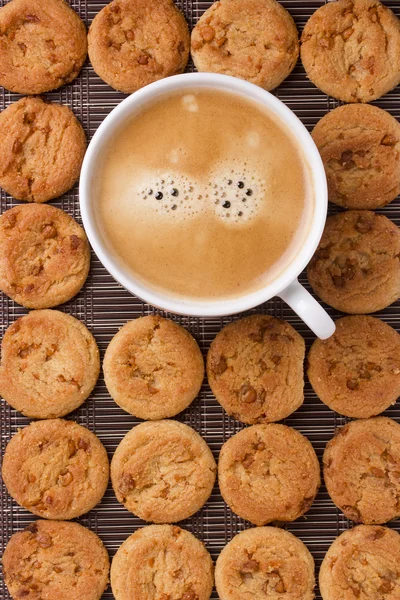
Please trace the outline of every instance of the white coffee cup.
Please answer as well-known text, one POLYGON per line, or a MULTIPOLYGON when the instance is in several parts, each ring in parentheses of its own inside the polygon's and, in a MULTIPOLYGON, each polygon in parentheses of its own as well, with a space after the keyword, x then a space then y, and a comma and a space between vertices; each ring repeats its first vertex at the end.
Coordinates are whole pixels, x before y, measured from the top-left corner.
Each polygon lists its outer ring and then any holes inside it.
POLYGON ((82 218, 90 243, 103 265, 118 282, 133 294, 150 304, 173 313, 206 317, 228 315, 241 312, 259 305, 275 296, 282 298, 321 339, 329 338, 335 330, 334 322, 319 304, 297 280, 298 275, 303 271, 313 255, 321 238, 327 215, 327 187, 325 174, 321 158, 311 137, 301 122, 289 108, 274 96, 259 87, 240 79, 224 75, 201 73, 189 73, 160 80, 141 89, 122 101, 105 119, 96 132, 87 150, 82 169, 80 183, 80 202, 82 218), (176 91, 201 87, 228 91, 257 102, 276 114, 289 128, 303 151, 309 165, 315 194, 315 205, 309 232, 299 252, 278 277, 260 290, 231 299, 205 301, 174 297, 147 286, 124 268, 117 254, 113 252, 107 244, 97 220, 95 181, 99 171, 101 158, 110 141, 123 124, 154 99, 176 91))

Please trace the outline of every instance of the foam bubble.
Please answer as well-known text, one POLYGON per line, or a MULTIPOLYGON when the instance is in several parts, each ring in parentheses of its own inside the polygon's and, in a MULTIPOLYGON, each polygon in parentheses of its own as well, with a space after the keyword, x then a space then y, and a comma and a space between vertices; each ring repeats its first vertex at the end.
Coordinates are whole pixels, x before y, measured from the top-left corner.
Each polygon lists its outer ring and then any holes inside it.
POLYGON ((254 131, 250 131, 247 135, 246 137, 247 145, 252 148, 258 148, 260 144, 260 135, 258 132, 254 131))
POLYGON ((205 207, 203 198, 198 185, 180 173, 169 172, 167 173, 148 173, 145 177, 139 189, 139 195, 143 210, 152 212, 161 216, 167 216, 176 220, 187 219, 195 216, 203 211, 205 207))
POLYGON ((198 102, 195 96, 191 94, 187 94, 182 97, 182 102, 184 109, 190 112, 197 112, 199 111, 199 107, 198 102))

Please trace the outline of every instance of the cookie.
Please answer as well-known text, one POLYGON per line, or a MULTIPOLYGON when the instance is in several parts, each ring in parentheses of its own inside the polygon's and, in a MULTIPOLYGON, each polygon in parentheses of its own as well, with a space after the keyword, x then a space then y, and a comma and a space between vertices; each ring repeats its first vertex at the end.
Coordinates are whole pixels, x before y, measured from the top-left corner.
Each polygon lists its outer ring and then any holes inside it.
POLYGON ((400 597, 400 580, 398 570, 398 566, 400 562, 400 535, 396 532, 385 527, 360 525, 341 534, 333 543, 326 554, 321 566, 319 578, 320 589, 323 600, 373 600, 377 599, 396 600, 400 597))
POLYGON ((337 205, 352 209, 375 209, 391 202, 400 192, 400 123, 386 111, 368 104, 352 104, 339 107, 325 115, 317 124, 311 134, 317 146, 324 164, 328 184, 329 200, 337 205))
POLYGON ((400 81, 399 57, 400 53, 400 21, 389 8, 375 0, 338 0, 319 7, 305 25, 301 38, 301 58, 308 77, 323 92, 345 102, 369 102, 382 96, 394 88, 400 81))
POLYGON ((334 438, 328 443, 323 458, 325 483, 329 494, 333 501, 345 515, 349 519, 367 524, 381 524, 400 516, 400 425, 391 419, 383 417, 354 421, 339 429, 334 438))
POLYGON ((92 391, 97 381, 100 369, 99 351, 95 340, 84 324, 73 317, 55 310, 36 310, 18 319, 5 332, 1 346, 0 381, 0 395, 14 408, 29 418, 46 419, 64 416, 82 404, 92 391))
POLYGON ((252 424, 278 421, 285 418, 302 405, 304 397, 303 390, 304 385, 303 364, 305 352, 305 344, 303 339, 288 322, 266 315, 254 315, 228 324, 216 337, 210 347, 207 358, 207 370, 208 380, 213 393, 228 414, 243 422, 252 424))
POLYGON ((218 474, 220 490, 224 500, 234 513, 256 525, 264 525, 273 521, 288 522, 293 521, 308 511, 314 500, 320 485, 320 470, 318 460, 310 442, 296 430, 280 424, 268 424, 249 427, 234 435, 222 446, 218 466, 218 474))
POLYGON ((74 422, 58 419, 33 422, 28 426, 20 430, 8 443, 3 459, 2 476, 8 491, 20 506, 41 517, 49 519, 73 519, 87 512, 100 502, 107 487, 109 476, 109 464, 106 450, 95 434, 74 422))
POLYGON ((287 531, 273 527, 262 527, 244 530, 234 537, 222 551, 217 560, 215 572, 216 586, 219 597, 224 600, 243 600, 247 598, 276 598, 286 597, 292 600, 313 600, 315 583, 314 568, 314 560, 303 542, 287 531))
POLYGON ((209 498, 215 481, 216 473, 216 465, 212 453, 204 440, 191 428, 177 421, 165 420, 156 422, 143 423, 134 427, 121 441, 113 457, 111 465, 111 477, 114 490, 118 500, 132 513, 144 520, 157 523, 176 522, 187 518, 199 510, 209 498))
POLYGON ((10 91, 22 94, 40 94, 60 87, 74 80, 79 73, 87 55, 87 39, 85 26, 80 18, 64 0, 23 0, 11 0, 0 11, 0 84, 10 91))
POLYGON ((78 523, 47 521, 38 520, 12 536, 6 547, 2 560, 4 580, 13 599, 27 598, 29 600, 55 599, 60 600, 99 600, 107 586, 109 573, 109 558, 106 550, 98 536, 78 523))
POLYGON ((202 543, 189 532, 173 525, 152 525, 140 529, 126 539, 117 552, 112 562, 111 571, 111 582, 112 590, 115 600, 134 600, 138 599, 155 600, 177 599, 184 600, 208 600, 211 595, 214 580, 213 571, 213 564, 209 554, 202 543))
POLYGON ((188 26, 183 15, 171 0, 113 0, 97 14, 89 30, 89 56, 95 71, 107 84, 120 91, 129 94, 159 79, 183 72, 188 62, 190 39, 188 26))
POLYGON ((78 179, 86 148, 86 139, 82 127, 70 109, 66 106, 48 103, 39 98, 24 98, 5 109, 0 115, 0 153, 2 157, 0 168, 0 187, 17 199, 38 202, 44 202, 60 196, 70 189, 78 179))
POLYGON ((186 408, 195 398, 200 390, 204 375, 204 361, 197 343, 188 331, 172 321, 155 315, 136 319, 124 325, 111 341, 105 353, 103 368, 106 386, 111 396, 121 408, 139 418, 153 420, 174 416, 186 408))
POLYGON ((0 216, 0 290, 16 302, 28 308, 49 308, 64 303, 77 294, 85 282, 88 275, 90 264, 90 249, 85 233, 80 225, 71 217, 61 210, 49 205, 37 204, 17 205, 0 216))
POLYGON ((212 5, 202 16, 193 30, 191 38, 191 55, 198 71, 213 72, 235 76, 249 81, 267 90, 275 89, 293 70, 299 55, 298 33, 293 19, 283 6, 274 0, 220 0, 212 5))
POLYGON ((340 311, 353 314, 373 313, 387 307, 400 297, 400 233, 398 227, 386 217, 369 211, 348 211, 328 217, 319 246, 307 269, 308 280, 316 294, 326 303, 340 311))

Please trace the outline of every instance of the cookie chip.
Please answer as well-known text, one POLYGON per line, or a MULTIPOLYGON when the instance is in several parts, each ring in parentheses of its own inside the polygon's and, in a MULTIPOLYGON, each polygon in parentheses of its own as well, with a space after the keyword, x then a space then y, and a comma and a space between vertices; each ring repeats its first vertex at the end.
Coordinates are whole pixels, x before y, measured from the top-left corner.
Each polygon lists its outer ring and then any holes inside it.
POLYGON ((11 0, 0 11, 0 84, 10 91, 22 94, 40 94, 60 87, 74 80, 79 73, 87 55, 87 39, 85 26, 80 18, 64 0, 11 0))
POLYGON ((12 536, 6 547, 2 560, 4 580, 13 599, 27 598, 29 600, 55 599, 60 600, 99 600, 107 586, 110 565, 107 552, 97 535, 77 523, 46 521, 38 520, 12 536))
POLYGON ((76 423, 59 419, 33 422, 21 430, 11 439, 6 448, 3 461, 2 476, 8 491, 17 503, 34 514, 49 519, 73 519, 87 512, 100 502, 105 492, 109 477, 109 465, 106 451, 98 438, 92 432, 76 423))
POLYGON ((21 317, 10 326, 5 333, 1 344, 0 383, 0 394, 8 403, 27 417, 41 419, 61 417, 74 410, 83 403, 95 386, 100 370, 99 351, 95 340, 84 324, 73 317, 55 310, 38 310, 21 317))
POLYGON ((316 294, 325 302, 338 310, 348 313, 359 314, 376 312, 395 302, 400 297, 400 233, 398 227, 386 217, 369 211, 347 211, 328 218, 319 246, 307 269, 308 280, 316 294))
POLYGON ((341 428, 327 446, 323 457, 325 483, 329 494, 333 501, 344 513, 347 518, 368 524, 381 524, 400 516, 400 425, 389 418, 378 417, 371 419, 354 421, 341 428))
POLYGON ((324 165, 327 178, 330 201, 347 208, 358 209, 373 209, 389 204, 400 192, 400 123, 386 111, 371 105, 363 104, 352 104, 339 107, 325 115, 317 124, 312 133, 313 138, 321 155, 324 165))
POLYGON ((188 62, 190 39, 188 26, 183 15, 171 0, 113 0, 95 16, 89 31, 89 56, 95 71, 107 84, 118 90, 129 94, 150 83, 168 76, 183 72, 188 62))
POLYGON ((333 543, 326 554, 321 566, 319 578, 320 589, 323 600, 373 600, 377 599, 396 600, 400 597, 400 581, 398 569, 400 562, 400 535, 396 532, 385 527, 360 525, 341 534, 333 543))
POLYGON ((221 0, 216 2, 203 14, 192 33, 191 42, 191 54, 196 67, 200 71, 222 73, 247 80, 267 90, 275 89, 293 70, 299 55, 298 33, 293 19, 283 6, 274 0, 221 0))
POLYGON ((85 233, 80 225, 71 217, 61 210, 52 206, 40 204, 17 205, 0 216, 0 290, 15 301, 27 308, 49 308, 66 302, 78 293, 86 280, 90 265, 90 249, 85 233))
POLYGON ((176 421, 165 420, 137 425, 123 438, 114 455, 111 465, 111 477, 114 490, 118 500, 130 511, 144 520, 157 523, 176 522, 187 518, 199 510, 209 498, 215 481, 216 473, 216 465, 212 454, 206 443, 192 428, 176 421))
POLYGON ((213 571, 213 564, 209 554, 202 543, 189 532, 173 525, 152 525, 140 529, 126 539, 117 552, 112 562, 111 571, 111 582, 112 590, 115 600, 135 600, 141 598, 148 600, 178 599, 183 600, 208 600, 211 594, 214 580, 213 571))
POLYGON ((197 343, 188 331, 172 321, 155 315, 139 318, 124 325, 111 341, 105 354, 103 367, 106 386, 111 396, 121 408, 139 418, 155 420, 174 416, 186 408, 198 394, 204 377, 204 361, 197 343))
POLYGON ((219 485, 223 498, 233 512, 256 525, 263 525, 275 521, 288 522, 293 521, 308 511, 314 500, 320 485, 320 470, 318 460, 310 442, 296 430, 280 424, 254 425, 241 431, 232 437, 222 446, 218 466, 219 485))
POLYGON ((376 0, 339 0, 322 6, 311 16, 304 28, 301 38, 301 58, 308 77, 323 92, 345 102, 369 102, 378 98, 390 91, 400 82, 399 58, 400 52, 400 22, 391 10, 376 0))
POLYGON ((244 530, 234 537, 222 551, 217 560, 215 572, 216 586, 219 597, 225 600, 242 600, 246 598, 277 598, 286 597, 292 600, 313 600, 315 583, 314 568, 314 560, 303 542, 287 531, 273 527, 262 527, 244 530))
POLYGON ((302 405, 304 397, 303 390, 304 385, 303 366, 305 351, 305 342, 289 323, 276 318, 264 315, 254 315, 227 325, 216 337, 212 343, 207 358, 207 373, 210 386, 218 401, 228 413, 238 420, 251 424, 278 421, 285 418, 302 405))
POLYGON ((46 103, 41 98, 24 98, 6 108, 0 115, 0 153, 2 157, 0 168, 0 186, 7 192, 19 200, 44 202, 60 196, 70 189, 78 179, 86 148, 86 139, 82 127, 70 109, 66 106, 46 103))

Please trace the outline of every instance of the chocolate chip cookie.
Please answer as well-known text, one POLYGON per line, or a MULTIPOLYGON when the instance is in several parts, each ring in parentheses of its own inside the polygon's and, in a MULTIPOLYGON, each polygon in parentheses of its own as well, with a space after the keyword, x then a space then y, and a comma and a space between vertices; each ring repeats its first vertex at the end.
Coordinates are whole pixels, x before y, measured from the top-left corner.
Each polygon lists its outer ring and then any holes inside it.
POLYGON ((18 303, 28 308, 51 308, 69 300, 79 292, 87 277, 90 265, 90 249, 85 233, 80 225, 71 217, 60 209, 44 204, 17 205, 0 216, 0 290, 18 303))
POLYGON ((76 523, 38 520, 12 536, 6 547, 2 560, 4 580, 13 599, 27 598, 29 600, 55 599, 60 600, 99 600, 107 586, 110 566, 107 551, 96 534, 76 523))
POLYGON ((5 109, 0 115, 0 152, 2 159, 0 166, 0 186, 17 199, 38 202, 44 202, 60 196, 70 189, 78 179, 86 148, 86 138, 82 127, 70 109, 66 106, 48 103, 39 98, 24 98, 5 109))
POLYGON ((33 422, 19 431, 8 443, 3 459, 2 476, 8 491, 18 504, 40 517, 59 520, 75 518, 87 512, 99 503, 105 492, 109 478, 109 464, 106 451, 98 438, 92 432, 76 423, 60 419, 33 422))
POLYGON ((121 408, 139 418, 153 420, 174 416, 186 408, 198 394, 204 377, 204 362, 198 344, 188 331, 172 321, 155 315, 136 319, 124 325, 111 341, 105 354, 103 367, 106 386, 111 396, 121 408))
POLYGON ((390 9, 376 0, 339 0, 325 4, 317 9, 305 25, 301 38, 301 58, 308 77, 319 88, 325 93, 345 102, 369 102, 378 98, 390 91, 400 82, 399 58, 400 52, 400 21, 390 9))
POLYGON ((296 430, 280 424, 254 425, 232 436, 222 447, 218 465, 218 474, 221 493, 225 501, 234 513, 256 525, 263 525, 275 521, 289 522, 293 521, 308 511, 314 500, 320 485, 320 468, 315 452, 310 442, 296 430))
POLYGON ((384 527, 361 525, 341 534, 333 543, 326 554, 321 566, 319 578, 320 589, 323 600, 357 600, 370 600, 381 598, 388 600, 397 600, 400 596, 400 580, 398 572, 398 568, 400 561, 400 535, 393 530, 384 527))
POLYGON ((253 315, 227 325, 216 337, 212 343, 207 358, 207 373, 210 386, 218 401, 228 413, 238 420, 251 424, 278 421, 286 417, 296 410, 304 401, 303 389, 304 385, 303 364, 305 349, 304 340, 288 322, 266 315, 253 315))
POLYGON ((369 211, 349 211, 328 217, 323 235, 318 248, 307 269, 308 279, 315 293, 325 302, 340 311, 356 314, 377 312, 395 302, 400 297, 400 233, 398 227, 386 217, 369 211))
POLYGON ((111 571, 111 582, 112 590, 115 600, 135 600, 141 598, 148 600, 162 600, 170 598, 185 600, 208 600, 211 595, 214 579, 212 559, 202 543, 190 533, 176 526, 166 525, 152 525, 140 529, 126 539, 117 552, 112 562, 111 571))
POLYGON ((400 425, 390 418, 379 417, 370 419, 354 421, 339 429, 334 438, 328 443, 323 457, 325 483, 329 494, 334 502, 344 513, 347 518, 367 524, 381 524, 400 516, 400 425))
POLYGON ((246 598, 281 598, 286 597, 292 600, 313 600, 315 583, 314 568, 314 561, 306 546, 297 538, 287 531, 274 527, 259 527, 243 531, 234 537, 222 551, 217 560, 215 574, 216 586, 219 597, 225 600, 242 600, 246 598))
POLYGON ((22 94, 40 94, 57 88, 74 80, 79 73, 87 55, 87 39, 85 26, 80 18, 64 0, 11 0, 0 11, 0 84, 10 91, 22 94))
POLYGON ((150 83, 168 76, 184 72, 188 60, 190 40, 188 26, 183 15, 171 0, 113 0, 95 16, 89 31, 89 56, 96 73, 113 88, 129 94, 150 83))
POLYGON ((191 40, 191 54, 196 67, 200 71, 222 73, 245 79, 268 90, 275 88, 291 73, 297 61, 299 53, 298 33, 293 19, 283 6, 274 0, 220 0, 212 5, 202 16, 193 30, 191 40))
POLYGON ((63 416, 74 410, 84 402, 96 384, 100 369, 99 351, 95 340, 85 325, 73 317, 55 310, 36 310, 18 319, 5 332, 1 346, 0 381, 0 394, 11 406, 30 418, 45 419, 63 416))
POLYGON ((311 134, 317 146, 324 164, 328 184, 329 200, 343 207, 354 209, 373 209, 389 204, 400 192, 400 123, 386 111, 368 104, 352 104, 339 107, 325 115, 317 124, 311 134))
POLYGON ((114 455, 111 465, 111 477, 114 490, 118 500, 130 511, 144 520, 157 523, 176 522, 187 518, 199 510, 210 496, 216 478, 216 465, 212 454, 206 443, 192 428, 176 421, 166 420, 137 425, 123 438, 114 455))

